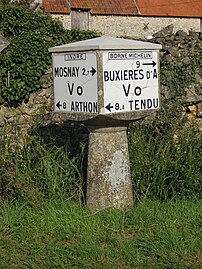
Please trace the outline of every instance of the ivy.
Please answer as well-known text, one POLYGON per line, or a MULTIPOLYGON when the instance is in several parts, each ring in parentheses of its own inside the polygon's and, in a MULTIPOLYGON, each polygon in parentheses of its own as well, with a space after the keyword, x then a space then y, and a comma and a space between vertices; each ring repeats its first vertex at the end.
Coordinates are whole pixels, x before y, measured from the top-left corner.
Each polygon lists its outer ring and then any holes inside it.
POLYGON ((29 99, 30 93, 35 92, 41 89, 40 78, 51 66, 51 54, 47 51, 50 47, 70 42, 74 40, 81 40, 99 36, 99 34, 92 31, 69 30, 65 30, 61 23, 57 20, 52 19, 50 15, 43 12, 44 11, 33 12, 24 6, 8 4, 4 5, 0 5, 0 33, 10 41, 10 45, 0 53, 0 64, 1 68, 0 73, 0 104, 6 103, 11 106, 16 106, 29 99))

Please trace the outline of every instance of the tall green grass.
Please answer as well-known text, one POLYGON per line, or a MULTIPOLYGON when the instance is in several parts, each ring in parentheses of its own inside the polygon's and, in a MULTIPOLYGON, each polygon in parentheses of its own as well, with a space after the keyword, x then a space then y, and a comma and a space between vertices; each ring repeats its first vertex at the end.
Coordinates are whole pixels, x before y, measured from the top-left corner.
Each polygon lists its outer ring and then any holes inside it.
MULTIPOLYGON (((0 200, 24 200, 36 205, 45 199, 72 199, 82 202, 84 199, 84 187, 86 180, 84 176, 86 169, 86 153, 87 145, 80 144, 80 150, 72 155, 68 145, 58 145, 57 139, 48 139, 48 142, 35 132, 25 136, 21 131, 16 131, 15 135, 7 136, 2 132, 0 139, 0 200)), ((163 200, 186 197, 192 199, 201 197, 202 189, 202 164, 201 160, 202 138, 202 133, 190 125, 189 127, 167 132, 156 130, 157 126, 152 126, 144 122, 140 122, 130 126, 129 143, 129 147, 133 188, 135 200, 140 200, 147 198, 151 199, 156 198, 163 200)), ((75 141, 78 134, 75 130, 71 140, 75 141)))
POLYGON ((131 126, 130 132, 130 146, 129 146, 131 166, 132 177, 134 192, 136 199, 149 198, 156 198, 163 200, 186 197, 187 198, 200 198, 202 191, 202 164, 201 160, 202 154, 202 133, 195 126, 189 125, 188 128, 172 129, 172 125, 169 131, 161 132, 159 133, 158 126, 153 125, 153 127, 137 123, 131 126))
POLYGON ((25 135, 20 131, 16 131, 16 136, 6 136, 2 135, 0 139, 0 196, 2 200, 24 200, 36 205, 44 199, 64 199, 83 200, 83 189, 82 191, 83 179, 80 164, 81 160, 80 156, 69 157, 69 153, 67 147, 57 146, 57 142, 52 139, 48 144, 38 134, 25 135))

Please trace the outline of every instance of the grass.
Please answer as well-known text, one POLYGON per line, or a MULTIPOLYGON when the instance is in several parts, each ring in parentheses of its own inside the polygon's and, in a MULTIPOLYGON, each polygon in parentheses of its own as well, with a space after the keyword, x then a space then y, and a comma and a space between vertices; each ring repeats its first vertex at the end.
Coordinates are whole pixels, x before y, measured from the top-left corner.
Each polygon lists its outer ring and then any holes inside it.
MULTIPOLYGON (((0 131, 0 202, 2 206, 0 210, 0 269, 21 269, 78 268, 113 269, 132 268, 193 269, 202 268, 201 221, 202 204, 201 200, 202 184, 202 164, 201 160, 202 134, 196 127, 186 121, 183 110, 187 104, 180 103, 184 92, 191 82, 185 74, 189 71, 179 62, 180 66, 166 61, 161 63, 161 81, 163 85, 168 87, 164 98, 162 93, 161 109, 154 117, 133 123, 128 130, 131 170, 134 196, 137 203, 131 208, 126 210, 107 210, 93 213, 81 206, 85 196, 86 148, 79 138, 79 144, 75 147, 80 132, 81 138, 84 133, 74 125, 71 130, 66 124, 59 126, 36 126, 31 128, 29 136, 24 136, 17 126, 4 126, 0 131), (54 137, 48 136, 51 130, 54 137)), ((201 61, 197 61, 193 70, 199 73, 201 61)))
MULTIPOLYGON (((125 210, 108 210, 92 213, 82 206, 84 195, 85 153, 86 149, 83 144, 79 144, 79 154, 72 154, 68 145, 61 144, 50 136, 48 140, 37 133, 33 133, 28 136, 24 136, 16 130, 13 136, 7 137, 5 133, 0 133, 0 202, 2 206, 0 210, 0 269, 64 269, 89 268, 98 269, 159 269, 198 269, 202 267, 201 229, 202 205, 201 199, 202 165, 201 159, 202 133, 191 128, 182 130, 176 129, 172 131, 172 126, 163 131, 164 125, 150 122, 142 128, 141 124, 133 125, 129 130, 129 146, 134 197, 136 202, 132 208, 125 210)), ((66 125, 65 134, 71 134, 66 125)), ((75 149, 68 136, 69 144, 75 149)), ((73 132, 73 142, 76 137, 73 132)))
POLYGON ((133 127, 129 146, 131 165, 131 171, 134 190, 134 194, 137 200, 141 200, 143 197, 151 199, 157 198, 164 201, 168 199, 179 198, 185 197, 191 199, 195 197, 200 198, 202 191, 202 164, 201 160, 202 138, 202 133, 192 126, 191 125, 187 127, 172 131, 172 125, 168 131, 158 133, 158 126, 153 127, 153 131, 150 125, 149 127, 140 124, 133 127))
POLYGON ((82 192, 82 175, 80 161, 81 163, 81 158, 77 156, 70 157, 69 151, 63 146, 58 146, 55 140, 46 142, 40 135, 34 134, 27 136, 20 132, 16 131, 16 136, 6 137, 0 137, 0 200, 20 200, 27 201, 31 204, 40 203, 44 199, 54 199, 60 197, 68 199, 82 200, 83 193, 82 192))
POLYGON ((26 203, 5 204, 1 209, 0 230, 0 269, 11 269, 38 268, 42 269, 57 268, 93 268, 97 269, 140 268, 202 268, 201 230, 202 204, 200 200, 194 202, 185 200, 169 201, 161 203, 157 201, 146 200, 126 210, 109 210, 93 213, 82 207, 77 203, 70 202, 66 203, 62 202, 46 202, 40 207, 32 207, 26 203))
MULTIPOLYGON (((29 202, 31 204, 39 203, 45 199, 57 199, 62 196, 66 200, 71 199, 83 201, 85 194, 85 184, 86 156, 87 144, 80 144, 75 155, 71 153, 70 147, 75 145, 71 141, 76 140, 76 130, 78 136, 79 130, 75 129, 71 137, 71 129, 66 128, 66 137, 70 140, 69 144, 58 144, 57 139, 50 138, 48 142, 41 136, 36 133, 26 136, 16 130, 16 135, 8 138, 3 132, 0 137, 0 201, 17 199, 29 202)), ((182 130, 177 132, 177 138, 173 138, 176 132, 172 131, 159 134, 157 126, 151 131, 151 126, 135 124, 130 128, 129 143, 129 148, 134 196, 137 201, 147 198, 164 200, 177 198, 200 199, 202 190, 202 164, 201 159, 202 137, 202 133, 193 128, 182 130)))

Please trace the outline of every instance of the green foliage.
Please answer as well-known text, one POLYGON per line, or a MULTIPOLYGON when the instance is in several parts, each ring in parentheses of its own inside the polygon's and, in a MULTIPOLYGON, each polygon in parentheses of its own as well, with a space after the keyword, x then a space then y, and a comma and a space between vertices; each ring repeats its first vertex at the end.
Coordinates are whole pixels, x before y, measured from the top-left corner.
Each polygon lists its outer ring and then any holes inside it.
POLYGON ((202 205, 201 201, 183 201, 178 200, 161 203, 157 201, 145 201, 127 210, 107 210, 100 212, 93 213, 75 203, 46 202, 39 208, 31 207, 25 203, 19 203, 12 205, 4 205, 0 210, 0 229, 1 237, 0 244, 1 248, 0 255, 0 268, 5 269, 33 268, 48 269, 53 268, 70 269, 107 269, 144 269, 170 269, 192 269, 201 268, 201 219, 202 205))
POLYGON ((201 159, 202 137, 202 133, 190 125, 189 128, 184 128, 176 133, 176 129, 172 129, 172 125, 163 133, 161 123, 159 129, 158 122, 154 122, 142 123, 138 123, 131 125, 130 144, 129 148, 130 154, 132 178, 135 198, 139 200, 143 198, 157 198, 161 200, 171 199, 180 197, 193 198, 200 198, 202 190, 202 166, 201 159))
POLYGON ((196 73, 202 74, 202 65, 201 61, 202 57, 201 47, 198 45, 191 51, 188 50, 181 55, 180 58, 176 57, 169 60, 164 57, 162 57, 161 62, 161 84, 168 86, 169 90, 169 98, 176 99, 182 97, 184 94, 185 88, 189 86, 191 83, 195 82, 195 77, 196 73), (183 61, 187 58, 189 62, 191 63, 187 64, 183 61))
POLYGON ((10 46, 0 58, 0 64, 4 67, 1 73, 2 77, 1 90, 1 98, 9 103, 13 105, 28 99, 30 93, 39 89, 40 89, 40 78, 44 71, 49 67, 51 62, 47 48, 48 48, 48 44, 45 44, 44 39, 40 33, 34 32, 27 32, 27 33, 19 35, 15 38, 13 40, 10 46))
POLYGON ((9 138, 2 136, 0 140, 0 149, 1 153, 0 160, 0 200, 6 200, 10 201, 13 199, 26 201, 35 206, 45 199, 67 199, 71 198, 76 200, 83 199, 82 186, 82 176, 80 167, 81 158, 75 157, 70 158, 68 152, 62 147, 57 146, 52 140, 47 144, 38 135, 30 135, 29 137, 25 137, 16 130, 16 136, 9 138))
MULTIPOLYGON (((161 59, 161 85, 166 86, 167 90, 166 96, 162 95, 160 111, 152 118, 130 125, 129 146, 133 186, 136 199, 141 199, 145 197, 156 198, 163 200, 179 197, 200 197, 201 193, 202 169, 200 152, 202 147, 202 134, 190 125, 189 129, 183 128, 186 120, 182 115, 183 107, 181 101, 187 87, 196 80, 196 74, 202 76, 202 42, 193 43, 191 39, 187 41, 190 46, 176 57, 168 57, 164 54, 161 59)), ((38 91, 41 87, 40 78, 51 65, 51 56, 48 52, 48 48, 75 40, 88 39, 99 35, 91 31, 71 30, 65 30, 60 22, 52 19, 49 15, 40 11, 34 13, 24 7, 6 4, 0 6, 0 33, 10 41, 10 45, 0 55, 0 103, 7 103, 12 106, 18 106, 22 101, 26 101, 29 97, 30 93, 38 91)), ((54 143, 48 146, 36 136, 30 136, 28 140, 24 141, 24 147, 16 146, 16 142, 3 138, 0 143, 0 169, 1 189, 0 198, 5 199, 11 199, 18 198, 32 201, 39 200, 45 197, 49 198, 62 196, 66 198, 73 196, 81 199, 83 185, 79 158, 70 158, 63 147, 59 147, 54 143), (11 150, 14 142, 15 150, 11 150)))
MULTIPOLYGON (((148 122, 141 122, 135 123, 130 126, 129 143, 129 148, 134 198, 139 201, 146 198, 165 200, 180 198, 196 199, 201 197, 202 187, 202 165, 201 161, 202 133, 193 128, 183 129, 176 134, 171 130, 167 133, 159 133, 157 122, 149 120, 148 122)), ((84 185, 83 176, 86 164, 84 158, 84 146, 80 146, 80 153, 76 152, 73 156, 67 153, 71 151, 69 148, 57 145, 56 140, 50 139, 48 143, 37 135, 30 135, 26 138, 16 130, 16 136, 8 138, 2 134, 0 141, 0 200, 4 201, 19 200, 24 200, 33 205, 40 205, 44 199, 56 199, 60 198, 64 200, 70 199, 81 201, 84 199, 84 185)))
POLYGON ((141 122, 131 124, 129 137, 130 143, 130 154, 132 175, 135 198, 140 200, 144 197, 156 198, 164 200, 180 197, 185 197, 189 198, 200 197, 202 189, 202 167, 201 162, 202 134, 195 125, 187 124, 187 120, 183 111, 183 102, 181 101, 185 93, 185 89, 192 83, 195 82, 196 74, 201 75, 202 71, 202 64, 200 60, 202 56, 201 43, 195 44, 194 48, 185 50, 183 54, 180 54, 180 58, 174 57, 169 58, 164 55, 161 59, 161 84, 167 87, 166 97, 162 95, 160 111, 153 116, 141 122), (189 64, 185 63, 190 60, 189 64))
POLYGON ((89 39, 93 38, 101 36, 99 35, 101 34, 93 31, 88 31, 77 29, 73 29, 68 31, 67 31, 69 36, 69 40, 77 41, 89 39))
MULTIPOLYGON (((20 1, 15 0, 13 1, 12 2, 12 4, 15 5, 21 6, 25 8, 29 8, 31 3, 35 2, 33 1, 35 0, 18 0, 20 1)), ((11 4, 11 1, 11 0, 0 0, 0 4, 5 5, 11 4)))
POLYGON ((176 57, 165 55, 161 56, 161 85, 166 87, 166 94, 161 96, 161 106, 159 111, 153 116, 143 121, 134 123, 130 125, 129 146, 133 186, 135 198, 139 200, 143 198, 156 198, 164 200, 182 197, 192 198, 201 196, 202 186, 202 166, 201 162, 202 134, 194 124, 188 124, 183 107, 188 104, 182 102, 186 90, 192 83, 196 83, 196 75, 202 76, 202 42, 194 43, 189 39, 186 44, 191 44, 176 57))
POLYGON ((160 64, 161 100, 161 107, 158 116, 157 120, 158 128, 161 128, 161 132, 167 132, 179 129, 183 125, 185 120, 182 116, 183 107, 186 107, 187 103, 182 100, 185 96, 186 92, 185 90, 189 88, 190 85, 195 84, 201 87, 199 81, 196 81, 196 77, 202 77, 202 44, 201 39, 195 40, 191 38, 193 37, 187 35, 184 41, 184 49, 178 51, 178 56, 174 56, 167 54, 164 52, 160 60, 160 64), (162 88, 166 88, 166 93, 163 92, 162 88))
POLYGON ((38 91, 41 87, 40 81, 40 77, 45 73, 47 69, 51 67, 51 55, 48 51, 48 48, 75 40, 79 40, 86 39, 98 36, 98 34, 91 31, 69 30, 65 30, 60 22, 51 18, 51 16, 41 11, 35 12, 17 5, 0 5, 0 33, 10 41, 10 45, 0 54, 0 63, 1 67, 0 76, 0 103, 7 103, 12 106, 17 106, 23 101, 29 98, 30 93, 38 91))

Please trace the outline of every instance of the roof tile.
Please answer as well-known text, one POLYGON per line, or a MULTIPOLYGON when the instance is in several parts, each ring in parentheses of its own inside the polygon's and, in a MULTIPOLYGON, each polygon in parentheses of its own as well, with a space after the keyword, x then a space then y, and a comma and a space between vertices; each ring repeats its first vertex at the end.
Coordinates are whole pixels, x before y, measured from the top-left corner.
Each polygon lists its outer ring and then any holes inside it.
POLYGON ((140 11, 141 15, 146 16, 163 16, 182 17, 202 17, 202 0, 150 0, 137 0, 136 2, 140 11))
POLYGON ((71 8, 91 9, 93 14, 97 14, 116 15, 135 15, 137 14, 137 10, 134 4, 133 0, 113 0, 113 3, 108 0, 70 0, 72 1, 64 0, 42 0, 43 5, 44 9, 46 12, 55 13, 65 13, 70 12, 70 10, 68 6, 68 2, 71 3, 71 8))
POLYGON ((91 9, 92 14, 99 15, 131 15, 154 16, 161 16, 184 17, 202 17, 202 0, 135 0, 115 0, 111 1, 107 0, 42 0, 43 6, 45 11, 52 13, 70 13, 70 4, 68 7, 68 3, 71 3, 71 8, 91 9))

